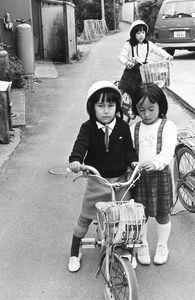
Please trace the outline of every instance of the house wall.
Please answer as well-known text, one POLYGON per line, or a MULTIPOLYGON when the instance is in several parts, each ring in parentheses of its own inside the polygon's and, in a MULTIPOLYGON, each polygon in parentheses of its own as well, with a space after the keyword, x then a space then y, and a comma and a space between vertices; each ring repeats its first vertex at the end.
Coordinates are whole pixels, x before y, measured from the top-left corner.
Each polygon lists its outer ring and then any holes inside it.
MULTIPOLYGON (((16 48, 15 41, 15 30, 12 31, 5 28, 3 18, 5 17, 6 13, 10 13, 11 21, 13 21, 17 19, 26 19, 24 20, 32 19, 31 0, 0 0, 0 9, 1 7, 0 14, 0 29, 1 39, 3 43, 8 45, 12 47, 12 49, 5 49, 10 53, 16 52, 15 51, 15 46, 16 48)), ((19 23, 13 22, 14 25, 14 30, 17 24, 19 23)), ((30 21, 28 23, 32 25, 30 21)))
POLYGON ((11 46, 11 50, 6 48, 9 54, 17 54, 16 27, 19 23, 16 22, 16 19, 31 20, 27 22, 32 26, 33 32, 35 57, 40 58, 45 58, 60 59, 61 53, 67 63, 68 63, 73 54, 76 53, 75 13, 75 5, 69 1, 57 0, 0 0, 0 42, 11 46), (9 30, 5 28, 3 19, 7 13, 9 13, 14 25, 13 30, 9 30))

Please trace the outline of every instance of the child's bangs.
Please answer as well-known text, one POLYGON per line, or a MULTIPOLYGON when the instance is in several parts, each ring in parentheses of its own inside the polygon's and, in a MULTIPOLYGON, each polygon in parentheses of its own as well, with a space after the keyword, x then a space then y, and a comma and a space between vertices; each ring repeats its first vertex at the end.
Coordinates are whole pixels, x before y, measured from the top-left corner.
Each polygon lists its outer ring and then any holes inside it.
POLYGON ((142 27, 144 26, 139 26, 141 27, 138 27, 136 33, 138 33, 144 31, 146 32, 146 28, 142 27))
POLYGON ((114 93, 116 92, 111 91, 107 93, 107 102, 115 102, 115 103, 119 101, 119 97, 118 94, 114 93))
POLYGON ((100 92, 98 101, 99 103, 110 102, 108 103, 112 102, 117 103, 119 101, 119 97, 117 93, 112 90, 105 90, 100 92))

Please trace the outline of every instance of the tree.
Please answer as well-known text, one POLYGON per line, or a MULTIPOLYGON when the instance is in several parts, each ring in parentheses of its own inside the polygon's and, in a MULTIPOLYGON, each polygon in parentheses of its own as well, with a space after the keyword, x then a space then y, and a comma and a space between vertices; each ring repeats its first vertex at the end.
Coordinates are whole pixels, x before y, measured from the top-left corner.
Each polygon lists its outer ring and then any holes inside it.
POLYGON ((149 37, 152 41, 154 37, 154 32, 156 20, 159 10, 163 1, 164 0, 150 0, 142 2, 141 2, 138 7, 138 10, 139 18, 143 20, 149 27, 149 37))

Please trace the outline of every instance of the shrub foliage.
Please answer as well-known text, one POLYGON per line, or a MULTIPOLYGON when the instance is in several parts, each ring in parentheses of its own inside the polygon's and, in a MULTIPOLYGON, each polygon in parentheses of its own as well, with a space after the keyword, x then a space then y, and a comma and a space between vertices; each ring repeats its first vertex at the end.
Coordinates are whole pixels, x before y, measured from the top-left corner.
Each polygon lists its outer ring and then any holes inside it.
POLYGON ((146 0, 148 1, 141 2, 138 7, 138 17, 144 21, 149 27, 149 37, 152 41, 154 37, 154 29, 157 16, 163 0, 146 0))
MULTIPOLYGON (((3 71, 4 72, 0 72, 0 80, 5 81, 12 81, 12 88, 21 88, 24 86, 23 69, 22 64, 20 60, 17 56, 13 55, 15 56, 9 56, 9 60, 8 65, 5 66, 3 71)), ((2 69, 0 70, 2 71, 2 69)))
MULTIPOLYGON (((84 20, 89 19, 102 19, 101 12, 101 0, 90 0, 92 1, 86 0, 72 0, 76 7, 75 12, 76 25, 77 35, 78 35, 82 33, 84 28, 84 20)), ((107 26, 109 30, 113 30, 114 28, 114 23, 113 4, 113 0, 106 0, 105 3, 105 17, 107 26)))

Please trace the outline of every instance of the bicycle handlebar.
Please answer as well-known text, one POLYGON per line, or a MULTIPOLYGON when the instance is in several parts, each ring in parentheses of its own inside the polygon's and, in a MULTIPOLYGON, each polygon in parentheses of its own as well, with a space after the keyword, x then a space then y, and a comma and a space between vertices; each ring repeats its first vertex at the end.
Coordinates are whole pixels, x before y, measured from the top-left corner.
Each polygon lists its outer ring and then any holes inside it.
MULTIPOLYGON (((86 172, 84 171, 89 171, 93 175, 98 177, 99 178, 103 179, 103 180, 106 184, 107 185, 112 187, 113 188, 118 187, 116 188, 126 187, 131 185, 136 181, 137 181, 140 176, 140 164, 137 164, 134 169, 132 173, 130 179, 125 182, 119 182, 111 183, 106 180, 106 178, 102 177, 97 169, 91 166, 87 165, 82 165, 81 170, 79 171, 86 172)), ((72 172, 70 168, 67 168, 67 172, 72 172)), ((88 175, 90 176, 89 173, 88 175)))

